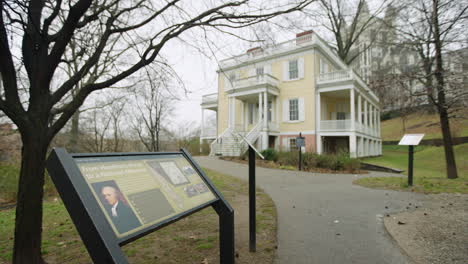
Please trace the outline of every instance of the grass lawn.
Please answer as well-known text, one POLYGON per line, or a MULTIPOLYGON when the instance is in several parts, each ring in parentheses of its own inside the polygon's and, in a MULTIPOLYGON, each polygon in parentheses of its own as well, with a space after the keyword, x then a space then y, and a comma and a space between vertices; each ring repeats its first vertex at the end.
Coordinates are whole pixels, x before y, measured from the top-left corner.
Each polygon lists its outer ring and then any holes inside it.
MULTIPOLYGON (((392 189, 399 190, 407 190, 428 193, 438 193, 442 192, 455 193, 468 193, 468 144, 462 144, 454 147, 455 151, 459 178, 454 180, 447 179, 446 174, 445 159, 443 147, 423 146, 415 147, 413 176, 414 176, 412 189, 407 187, 407 177, 400 178, 396 177, 362 178, 355 181, 355 183, 366 187, 392 189)), ((364 162, 394 168, 405 170, 404 174, 407 175, 408 163, 408 146, 391 146, 383 145, 383 156, 379 157, 362 159, 364 162)))
MULTIPOLYGON (((399 117, 384 121, 381 124, 381 136, 384 141, 396 140, 400 140, 404 133, 424 133, 425 135, 424 139, 431 139, 442 138, 439 116, 436 114, 431 115, 422 113, 415 113, 408 116, 405 127, 407 131, 403 132, 403 123, 401 118, 399 117)), ((458 137, 468 136, 468 119, 452 119, 450 123, 452 135, 458 137)), ((462 116, 468 116, 468 110, 464 109, 458 113, 462 116)))
MULTIPOLYGON (((212 208, 207 208, 142 238, 123 247, 125 253, 131 263, 219 263, 218 216, 212 208)), ((236 253, 239 253, 235 263, 272 263, 275 255, 276 239, 276 209, 270 197, 260 190, 257 191, 257 253, 248 252, 248 184, 243 181, 205 169, 208 175, 230 203, 235 210, 236 253)), ((91 263, 89 256, 63 204, 59 198, 44 203, 43 243, 42 248, 45 260, 49 263, 91 263)), ((0 211, 0 263, 11 263, 12 253, 15 209, 0 211)))

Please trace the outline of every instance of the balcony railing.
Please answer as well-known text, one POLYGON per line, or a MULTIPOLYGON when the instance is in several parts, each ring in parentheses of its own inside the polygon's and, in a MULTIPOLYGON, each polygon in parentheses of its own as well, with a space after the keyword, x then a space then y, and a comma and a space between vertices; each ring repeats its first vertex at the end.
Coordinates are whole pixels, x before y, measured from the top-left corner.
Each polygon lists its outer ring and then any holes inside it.
MULTIPOLYGON (((320 131, 347 131, 354 130, 351 126, 351 120, 347 119, 345 120, 321 120, 320 123, 320 131)), ((354 129, 357 132, 378 137, 378 130, 375 128, 371 128, 370 126, 366 126, 356 121, 354 125, 354 129)))
POLYGON ((322 83, 333 82, 337 81, 350 80, 352 75, 351 71, 349 70, 344 70, 342 71, 336 71, 325 73, 323 73, 319 74, 318 83, 322 83))
POLYGON ((320 130, 323 131, 333 131, 350 130, 351 128, 351 120, 321 120, 320 123, 320 130))
POLYGON ((227 83, 225 86, 226 90, 237 89, 246 88, 255 86, 260 85, 269 85, 275 87, 277 87, 279 83, 279 80, 273 76, 268 74, 261 74, 263 75, 258 75, 232 81, 227 83))
POLYGON ((224 68, 232 66, 263 56, 266 56, 280 53, 285 52, 296 49, 299 47, 314 44, 313 39, 314 33, 308 34, 298 37, 294 39, 283 42, 276 44, 266 46, 259 49, 255 49, 255 52, 249 52, 236 56, 226 59, 220 61, 221 68, 224 68))
POLYGON ((210 104, 217 103, 218 95, 217 93, 213 93, 211 94, 203 95, 202 98, 202 104, 210 104))

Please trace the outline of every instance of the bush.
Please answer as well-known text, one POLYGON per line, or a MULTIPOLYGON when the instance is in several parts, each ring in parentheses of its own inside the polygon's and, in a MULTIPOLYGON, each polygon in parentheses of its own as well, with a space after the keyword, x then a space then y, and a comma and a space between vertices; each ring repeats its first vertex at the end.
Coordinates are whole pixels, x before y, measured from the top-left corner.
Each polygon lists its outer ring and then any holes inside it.
POLYGON ((274 149, 269 148, 269 149, 264 150, 260 153, 264 156, 265 160, 274 161, 276 162, 278 159, 278 152, 274 149))
POLYGON ((278 155, 277 162, 281 165, 297 166, 298 162, 298 152, 278 152, 278 155))
POLYGON ((317 160, 318 154, 307 152, 302 154, 302 166, 304 169, 305 170, 309 170, 317 167, 317 160))

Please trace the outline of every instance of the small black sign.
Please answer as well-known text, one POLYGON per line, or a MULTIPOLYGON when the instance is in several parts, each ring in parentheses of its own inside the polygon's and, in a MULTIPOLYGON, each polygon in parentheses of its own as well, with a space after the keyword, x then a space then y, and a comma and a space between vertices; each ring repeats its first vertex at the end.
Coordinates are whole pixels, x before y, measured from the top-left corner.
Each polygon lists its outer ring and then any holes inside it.
POLYGON ((296 137, 296 147, 298 148, 305 147, 305 138, 303 137, 296 137))

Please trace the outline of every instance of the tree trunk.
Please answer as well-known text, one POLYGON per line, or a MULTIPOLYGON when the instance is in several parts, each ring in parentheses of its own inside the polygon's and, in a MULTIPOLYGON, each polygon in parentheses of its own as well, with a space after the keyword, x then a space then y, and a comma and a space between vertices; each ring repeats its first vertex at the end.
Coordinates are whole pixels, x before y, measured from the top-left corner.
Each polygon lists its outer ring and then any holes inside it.
POLYGON ((49 144, 45 136, 41 136, 41 132, 33 131, 36 133, 28 133, 28 135, 22 137, 23 142, 21 166, 17 199, 13 261, 14 264, 40 264, 44 263, 41 254, 42 216, 43 212, 42 210, 45 163, 47 148, 49 144))
POLYGON ((446 161, 446 165, 447 177, 450 179, 454 179, 458 178, 457 172, 456 163, 453 147, 451 134, 450 130, 448 114, 446 110, 444 108, 443 110, 439 110, 440 112, 439 113, 442 133, 443 137, 445 157, 446 161))
POLYGON ((450 179, 458 178, 455 158, 454 154, 448 114, 446 102, 445 92, 445 88, 444 71, 442 57, 442 42, 440 38, 440 32, 438 16, 439 6, 440 2, 433 0, 433 14, 432 14, 434 29, 435 62, 436 62, 435 78, 437 82, 437 90, 438 108, 442 132, 446 162, 447 177, 450 179))

